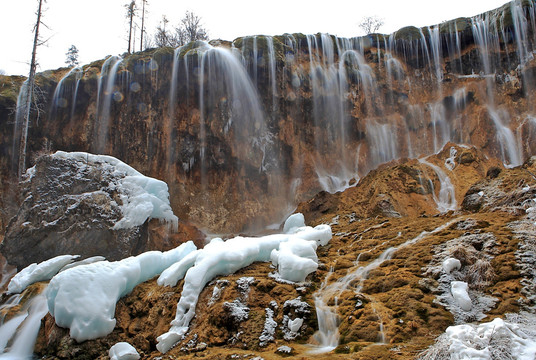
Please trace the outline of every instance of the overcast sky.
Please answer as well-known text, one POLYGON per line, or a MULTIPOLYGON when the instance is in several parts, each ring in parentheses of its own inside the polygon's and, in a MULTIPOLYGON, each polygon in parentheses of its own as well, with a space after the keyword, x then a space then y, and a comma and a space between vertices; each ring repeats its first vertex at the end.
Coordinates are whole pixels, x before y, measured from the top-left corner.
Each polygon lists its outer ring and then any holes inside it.
MULTIPOLYGON (((436 24, 459 17, 469 17, 496 8, 508 1, 502 0, 345 0, 317 1, 273 0, 262 2, 247 0, 148 0, 146 28, 151 36, 164 14, 173 26, 178 25, 185 12, 190 11, 201 17, 211 39, 233 40, 238 37, 249 35, 278 35, 298 32, 306 34, 325 33, 346 37, 364 35, 358 25, 363 16, 377 16, 384 19, 384 24, 379 31, 388 34, 408 25, 420 27, 436 24)), ((65 66, 65 53, 72 44, 79 49, 79 63, 85 64, 109 55, 123 54, 127 49, 128 25, 124 6, 129 0, 47 0, 43 20, 47 27, 41 30, 43 39, 48 39, 47 44, 38 49, 39 71, 65 66)), ((32 29, 35 23, 38 0, 0 0, 0 32, 1 36, 0 69, 11 75, 28 75, 33 39, 32 29)), ((136 42, 136 50, 139 50, 139 38, 136 42)))

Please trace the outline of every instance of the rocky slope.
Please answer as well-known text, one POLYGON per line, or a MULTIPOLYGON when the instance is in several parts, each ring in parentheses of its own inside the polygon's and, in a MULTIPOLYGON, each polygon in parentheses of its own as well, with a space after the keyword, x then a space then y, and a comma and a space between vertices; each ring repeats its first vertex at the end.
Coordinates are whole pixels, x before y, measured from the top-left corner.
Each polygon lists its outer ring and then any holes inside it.
MULTIPOLYGON (((412 27, 401 29, 389 36, 378 34, 360 38, 344 39, 322 34, 313 35, 293 34, 272 37, 256 36, 240 38, 232 42, 193 43, 179 49, 154 49, 121 58, 112 57, 72 70, 45 71, 38 76, 38 85, 42 92, 40 118, 33 117, 30 129, 28 166, 33 165, 33 155, 43 150, 85 151, 112 155, 150 176, 166 181, 170 185, 171 203, 178 216, 210 232, 222 233, 255 232, 283 219, 295 205, 322 190, 332 192, 344 188, 352 178, 362 177, 382 163, 404 157, 412 158, 437 152, 448 142, 471 144, 507 164, 518 165, 535 152, 534 89, 534 6, 533 2, 518 0, 484 14, 419 29, 412 27)), ((0 125, 3 130, 0 145, 3 195, 8 206, 16 191, 8 184, 15 182, 19 134, 21 121, 11 109, 15 109, 20 78, 1 77, 0 125)), ((3 226, 7 225, 10 213, 3 216, 3 226)))
POLYGON ((37 353, 48 359, 106 358, 107 349, 117 341, 128 341, 136 347, 144 359, 202 358, 209 359, 255 358, 274 359, 285 357, 291 358, 413 359, 431 344, 448 326, 473 321, 486 321, 532 308, 535 304, 530 249, 534 247, 536 192, 536 158, 519 167, 508 169, 485 157, 475 148, 447 146, 442 152, 426 160, 437 165, 450 177, 459 208, 439 214, 434 198, 441 191, 437 175, 421 162, 414 160, 400 160, 372 172, 354 187, 333 195, 322 194, 299 206, 311 224, 330 223, 335 236, 327 247, 319 248, 318 255, 323 265, 302 284, 283 283, 269 275, 273 270, 268 264, 256 263, 232 275, 216 279, 203 290, 194 320, 184 341, 164 355, 155 350, 156 337, 166 331, 173 317, 183 282, 173 288, 159 286, 153 280, 136 287, 132 294, 120 300, 116 308, 117 326, 113 333, 104 338, 78 344, 47 315, 36 347, 37 353), (318 344, 317 330, 323 315, 315 311, 319 299, 338 314, 339 345, 331 353, 313 354, 310 344, 318 344), (452 297, 449 285, 454 280, 468 282, 472 308, 463 310, 452 297), (460 260, 461 268, 446 274, 441 263, 448 258, 460 260), (294 333, 290 330, 295 318, 304 318, 303 322, 294 333), (291 354, 281 353, 281 346, 290 346, 291 354), (418 211, 411 210, 410 204, 423 204, 418 211), (445 163, 455 164, 451 171, 445 163))

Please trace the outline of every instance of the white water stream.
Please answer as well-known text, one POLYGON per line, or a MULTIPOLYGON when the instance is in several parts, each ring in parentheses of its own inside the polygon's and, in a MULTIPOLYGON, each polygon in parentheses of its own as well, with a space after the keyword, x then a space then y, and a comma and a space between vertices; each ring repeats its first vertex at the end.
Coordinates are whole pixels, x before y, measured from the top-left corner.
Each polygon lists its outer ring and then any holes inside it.
MULTIPOLYGON (((378 268, 384 261, 391 259, 394 254, 399 250, 407 246, 414 244, 427 237, 447 228, 457 220, 453 220, 444 224, 429 232, 425 231, 421 233, 417 236, 395 247, 390 247, 383 252, 379 257, 363 266, 359 266, 359 256, 356 261, 356 265, 348 271, 347 275, 344 276, 335 281, 328 284, 329 280, 333 275, 333 271, 331 269, 319 290, 314 295, 315 304, 319 328, 314 337, 318 345, 314 346, 312 353, 319 353, 328 352, 334 349, 338 346, 340 337, 338 329, 340 321, 337 311, 338 306, 337 301, 342 292, 349 289, 353 290, 357 294, 361 294, 363 282, 368 278, 368 274, 374 269, 378 268), (327 305, 331 299, 334 299, 334 306, 327 305)), ((384 322, 378 314, 380 325, 380 334, 382 343, 387 342, 383 332, 383 328, 384 322)), ((377 313, 376 308, 373 312, 377 313)))
POLYGON ((0 359, 21 360, 32 359, 34 346, 41 324, 41 319, 49 312, 45 295, 39 294, 33 298, 30 302, 27 312, 13 318, 0 326, 0 359))

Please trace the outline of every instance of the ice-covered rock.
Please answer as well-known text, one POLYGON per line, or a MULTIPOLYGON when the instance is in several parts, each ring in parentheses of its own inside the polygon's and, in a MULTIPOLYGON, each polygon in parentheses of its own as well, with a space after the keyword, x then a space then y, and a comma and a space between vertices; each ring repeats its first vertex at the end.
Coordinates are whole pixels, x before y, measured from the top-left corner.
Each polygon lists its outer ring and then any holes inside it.
POLYGON ((110 348, 109 353, 110 360, 137 360, 141 357, 133 346, 125 342, 119 342, 114 345, 110 348))
POLYGON ((160 276, 157 283, 173 286, 184 276, 184 282, 182 293, 177 307, 175 319, 171 323, 170 330, 157 338, 157 349, 164 353, 180 340, 187 331, 190 322, 194 315, 199 295, 207 283, 217 276, 230 274, 257 261, 269 261, 273 250, 278 250, 281 244, 287 242, 291 243, 295 242, 295 251, 300 254, 305 254, 312 257, 311 248, 317 249, 315 244, 324 245, 331 239, 331 228, 327 225, 319 225, 314 228, 306 226, 296 227, 302 224, 301 216, 292 216, 288 224, 295 224, 286 226, 289 232, 284 234, 275 234, 257 238, 236 237, 225 241, 219 238, 214 239, 201 250, 183 260, 183 264, 174 266, 173 272, 170 268, 160 276), (303 246, 304 242, 310 242, 308 246, 303 246), (190 265, 194 265, 188 269, 184 275, 184 271, 190 265))
POLYGON ((62 255, 42 262, 38 264, 34 263, 24 268, 13 277, 8 285, 8 293, 20 293, 30 285, 37 282, 49 280, 61 270, 62 268, 76 259, 79 256, 67 255, 62 255))
POLYGON ((472 302, 470 297, 468 293, 468 285, 466 282, 458 281, 451 281, 451 292, 454 299, 461 309, 465 311, 470 311, 472 308, 472 302))
POLYGON ((104 261, 76 267, 64 271, 53 277, 46 290, 46 294, 49 311, 54 318, 57 325, 70 329, 70 336, 78 341, 93 339, 107 335, 114 329, 116 322, 114 317, 116 303, 118 299, 132 291, 135 286, 156 276, 172 264, 179 261, 195 248, 192 243, 185 243, 177 248, 163 253, 158 251, 147 252, 140 255, 115 262, 104 261))
POLYGON ((45 155, 38 158, 35 165, 21 184, 23 202, 17 214, 9 223, 4 240, 0 245, 0 250, 10 264, 20 269, 32 263, 37 263, 64 254, 79 254, 83 258, 99 255, 111 260, 118 260, 152 249, 148 247, 147 219, 156 218, 169 223, 173 227, 177 226, 178 220, 171 210, 167 185, 162 181, 145 176, 126 164, 110 156, 96 155, 81 152, 71 153, 59 151, 52 155, 45 155))
POLYGON ((448 258, 444 260, 442 264, 443 270, 448 274, 450 274, 454 269, 458 269, 458 271, 461 267, 461 261, 455 258, 448 258))

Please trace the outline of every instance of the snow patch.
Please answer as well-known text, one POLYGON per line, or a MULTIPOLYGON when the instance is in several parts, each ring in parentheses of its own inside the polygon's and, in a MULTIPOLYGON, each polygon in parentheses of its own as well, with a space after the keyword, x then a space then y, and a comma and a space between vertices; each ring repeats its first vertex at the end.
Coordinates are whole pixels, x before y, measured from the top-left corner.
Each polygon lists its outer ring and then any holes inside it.
POLYGON ((303 215, 294 214, 286 220, 284 227, 289 233, 281 234, 275 234, 257 238, 251 238, 237 237, 224 241, 218 238, 214 239, 202 249, 193 254, 190 258, 183 260, 183 264, 172 271, 171 269, 166 270, 158 279, 158 283, 174 286, 176 282, 184 277, 184 283, 181 297, 177 305, 176 316, 171 323, 170 330, 157 338, 157 349, 164 354, 175 344, 182 339, 188 328, 190 322, 194 316, 199 295, 207 283, 217 276, 230 274, 257 261, 269 262, 273 250, 279 250, 282 243, 290 242, 298 244, 295 249, 297 253, 311 254, 302 241, 307 241, 321 245, 327 244, 331 238, 331 228, 327 225, 320 225, 314 228, 306 226, 298 226, 303 224, 303 215))
POLYGON ((119 342, 114 345, 110 348, 109 353, 110 360, 139 360, 140 356, 134 347, 129 344, 125 342, 119 342))
POLYGON ((102 261, 90 264, 78 266, 61 272, 52 278, 45 292, 50 313, 55 319, 57 326, 70 328, 70 336, 79 342, 104 336, 112 332, 116 323, 114 316, 117 300, 131 292, 135 286, 150 279, 159 274, 166 268, 185 257, 192 249, 193 243, 189 242, 167 252, 152 251, 116 262, 102 261))
POLYGON ((65 266, 69 264, 79 257, 78 255, 62 255, 42 262, 38 264, 34 263, 28 266, 23 269, 13 277, 8 285, 8 292, 13 294, 22 292, 25 289, 30 285, 37 282, 50 280, 55 275, 65 266))
POLYGON ((470 297, 468 293, 468 285, 466 282, 458 281, 451 281, 451 293, 454 299, 458 305, 465 311, 470 311, 472 308, 472 302, 470 297))

